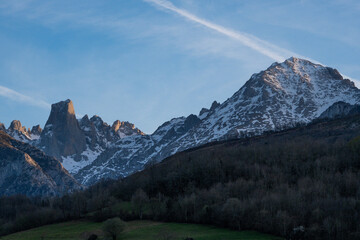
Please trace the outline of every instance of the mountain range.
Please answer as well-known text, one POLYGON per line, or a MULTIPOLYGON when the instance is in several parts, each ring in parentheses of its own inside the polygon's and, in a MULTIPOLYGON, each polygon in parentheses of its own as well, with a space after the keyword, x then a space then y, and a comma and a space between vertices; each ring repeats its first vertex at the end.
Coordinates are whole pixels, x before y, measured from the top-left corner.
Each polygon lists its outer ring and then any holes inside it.
POLYGON ((360 103, 360 90, 356 88, 353 82, 343 77, 336 69, 313 63, 307 60, 292 57, 281 63, 273 63, 268 69, 252 75, 248 81, 232 96, 222 103, 214 102, 209 109, 203 107, 197 116, 192 114, 186 117, 174 118, 158 127, 154 133, 147 135, 130 123, 117 120, 111 125, 107 124, 98 115, 90 118, 86 115, 82 119, 77 119, 72 101, 68 100, 53 104, 49 118, 42 131, 39 125, 34 127, 30 130, 23 127, 19 121, 13 121, 7 130, 2 124, 0 127, 15 139, 36 147, 59 160, 66 169, 83 185, 91 185, 104 178, 115 178, 124 177, 142 169, 149 163, 159 162, 169 156, 181 151, 211 142, 230 139, 259 135, 266 131, 285 129, 300 124, 306 124, 319 117, 324 119, 345 114, 357 112, 355 105, 360 103))

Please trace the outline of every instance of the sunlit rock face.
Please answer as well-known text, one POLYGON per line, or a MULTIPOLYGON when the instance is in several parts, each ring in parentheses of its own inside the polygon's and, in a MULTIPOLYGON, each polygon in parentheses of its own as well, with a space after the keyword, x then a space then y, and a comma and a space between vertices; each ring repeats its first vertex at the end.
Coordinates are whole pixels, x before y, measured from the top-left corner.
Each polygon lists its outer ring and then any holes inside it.
POLYGON ((10 125, 9 130, 15 130, 23 132, 26 132, 26 127, 22 126, 21 122, 18 120, 13 120, 10 125))
POLYGON ((4 131, 17 140, 28 143, 35 144, 35 140, 39 139, 42 131, 40 125, 33 126, 31 130, 28 127, 28 129, 24 126, 23 126, 19 120, 13 120, 10 125, 8 129, 5 128, 4 124, 0 123, 0 130, 4 131))
POLYGON ((31 134, 30 130, 27 130, 25 126, 22 126, 21 122, 18 120, 13 120, 10 125, 6 132, 12 136, 16 139, 24 142, 28 142, 31 141, 31 134))
POLYGON ((52 105, 50 115, 41 134, 41 138, 40 145, 46 153, 59 159, 63 156, 69 156, 74 154, 78 154, 82 152, 86 149, 86 142, 84 133, 81 130, 78 122, 76 118, 74 109, 73 104, 71 100, 67 100, 52 105))
POLYGON ((135 128, 135 125, 126 121, 124 122, 117 120, 113 123, 112 128, 113 132, 119 136, 121 138, 122 138, 135 135, 144 135, 144 133, 137 128, 135 128))

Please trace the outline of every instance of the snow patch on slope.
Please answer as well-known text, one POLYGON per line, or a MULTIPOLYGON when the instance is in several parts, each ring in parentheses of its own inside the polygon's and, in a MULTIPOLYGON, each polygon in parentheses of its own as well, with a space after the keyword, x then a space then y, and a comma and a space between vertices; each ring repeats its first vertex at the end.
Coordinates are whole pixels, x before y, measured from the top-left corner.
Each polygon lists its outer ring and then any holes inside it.
POLYGON ((83 152, 81 154, 81 158, 80 162, 75 160, 75 155, 72 156, 62 157, 62 164, 66 170, 67 169, 72 175, 76 173, 81 169, 93 163, 104 150, 100 148, 99 148, 95 150, 94 151, 88 148, 83 152))

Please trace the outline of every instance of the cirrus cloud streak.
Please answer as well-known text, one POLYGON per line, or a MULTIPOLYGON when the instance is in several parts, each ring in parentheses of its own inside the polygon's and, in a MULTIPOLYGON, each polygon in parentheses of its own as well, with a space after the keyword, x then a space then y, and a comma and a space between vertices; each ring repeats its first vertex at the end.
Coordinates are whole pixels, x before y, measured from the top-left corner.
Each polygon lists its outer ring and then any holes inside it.
POLYGON ((29 96, 27 96, 18 92, 8 88, 0 85, 0 96, 2 96, 11 100, 29 105, 30 105, 46 109, 50 109, 51 105, 48 103, 42 100, 38 100, 33 98, 29 96))
POLYGON ((305 58, 305 57, 270 43, 257 37, 247 33, 233 30, 222 26, 199 17, 183 9, 181 9, 175 6, 170 2, 166 0, 143 0, 146 2, 151 3, 157 6, 175 13, 185 18, 186 19, 199 24, 207 28, 215 31, 226 36, 238 41, 244 45, 272 59, 279 62, 283 61, 287 58, 291 56, 295 56, 305 58))

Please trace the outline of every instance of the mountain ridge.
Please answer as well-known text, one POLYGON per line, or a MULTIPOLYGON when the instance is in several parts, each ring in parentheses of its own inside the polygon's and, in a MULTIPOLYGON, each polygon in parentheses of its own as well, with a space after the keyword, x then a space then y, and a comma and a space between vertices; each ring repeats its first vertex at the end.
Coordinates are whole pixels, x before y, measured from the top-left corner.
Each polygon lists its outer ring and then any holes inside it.
MULTIPOLYGON (((196 146, 214 141, 258 135, 266 131, 287 128, 300 123, 308 123, 315 119, 334 103, 341 101, 351 104, 360 103, 360 92, 350 80, 344 78, 336 69, 312 63, 307 60, 292 57, 281 63, 274 63, 264 71, 253 74, 247 82, 229 98, 221 104, 215 101, 209 109, 203 108, 198 115, 174 118, 162 124, 151 134, 147 135, 143 133, 132 124, 127 122, 115 121, 112 125, 106 124, 98 115, 90 118, 86 115, 81 120, 71 120, 79 133, 74 135, 77 144, 81 144, 80 150, 57 155, 63 164, 82 184, 90 185, 104 178, 114 178, 123 177, 140 170, 149 162, 158 162, 175 153, 196 146), (80 139, 85 139, 85 143, 80 139)), ((43 143, 41 138, 33 144, 46 152, 54 155, 50 147, 43 143)), ((48 130, 46 124, 40 136, 47 136, 48 130)), ((59 142, 61 140, 51 135, 52 139, 59 142)), ((69 111, 75 116, 75 111, 72 107, 69 111)))
MULTIPOLYGON (((144 162, 159 161, 177 152, 212 141, 235 138, 260 134, 265 131, 280 129, 290 127, 300 123, 308 123, 317 118, 320 114, 334 103, 341 100, 354 104, 360 102, 360 92, 350 80, 344 79, 337 70, 297 58, 291 58, 282 63, 275 63, 265 70, 253 75, 234 95, 221 104, 214 103, 210 109, 203 109, 198 117, 202 121, 195 128, 191 128, 181 134, 177 135, 179 129, 183 123, 184 118, 176 118, 161 126, 147 139, 142 139, 141 149, 133 149, 134 153, 129 153, 123 147, 114 147, 107 153, 113 156, 107 160, 101 158, 74 175, 79 179, 88 176, 86 181, 97 181, 97 176, 103 176, 107 174, 112 178, 116 177, 116 172, 135 172, 144 162), (92 175, 93 180, 89 177, 93 171, 100 175, 92 175)), ((126 142, 119 142, 117 146, 125 146, 126 142)), ((141 142, 141 139, 134 139, 134 142, 141 142)), ((126 174, 118 176, 126 176, 126 174)))

